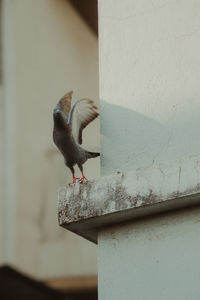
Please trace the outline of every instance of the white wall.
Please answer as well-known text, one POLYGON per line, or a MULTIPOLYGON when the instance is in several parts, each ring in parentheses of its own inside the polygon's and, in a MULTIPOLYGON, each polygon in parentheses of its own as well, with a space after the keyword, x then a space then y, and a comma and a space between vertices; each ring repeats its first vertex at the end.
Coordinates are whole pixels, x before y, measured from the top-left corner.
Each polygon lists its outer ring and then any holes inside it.
POLYGON ((189 1, 183 0, 175 1, 155 0, 151 1, 145 0, 99 0, 99 19, 100 41, 99 47, 100 59, 100 87, 101 109, 101 130, 103 135, 102 144, 102 175, 110 174, 120 171, 125 171, 169 160, 177 160, 183 157, 199 154, 200 150, 199 125, 200 103, 200 87, 199 83, 200 73, 200 20, 199 16, 200 2, 193 0, 189 1))
MULTIPOLYGON (((57 221, 57 188, 71 180, 71 174, 64 165, 62 157, 53 144, 52 139, 52 130, 53 126, 52 111, 60 97, 69 90, 74 89, 74 99, 76 100, 82 97, 88 97, 98 102, 98 40, 67 1, 63 0, 58 1, 52 0, 37 1, 31 0, 4 0, 4 59, 6 118, 5 124, 6 130, 8 155, 6 161, 8 170, 7 174, 6 199, 7 207, 6 214, 7 218, 5 229, 7 233, 7 260, 12 263, 21 270, 38 277, 96 274, 96 247, 59 227, 57 221)), ((84 135, 84 146, 92 150, 98 149, 99 141, 98 119, 86 129, 84 135)), ((85 167, 85 172, 88 179, 99 177, 99 159, 89 160, 85 167)))
MULTIPOLYGON (((200 20, 199 16, 200 2, 193 0, 189 1, 183 0, 172 1, 158 0, 99 0, 99 31, 101 128, 102 137, 101 148, 101 171, 102 175, 114 174, 118 171, 127 171, 135 169, 146 170, 153 164, 165 163, 179 161, 186 165, 189 157, 198 156, 200 152, 199 118, 200 112, 200 86, 199 82, 200 74, 200 20)), ((178 300, 199 299, 200 295, 198 281, 200 274, 198 254, 200 250, 199 235, 199 208, 193 209, 136 221, 126 225, 122 225, 107 229, 102 229, 98 241, 98 256, 99 300, 118 299, 130 300, 134 299, 141 300, 174 299, 178 300)), ((191 183, 191 192, 193 187, 193 174, 188 172, 188 178, 191 183)), ((157 182, 153 173, 146 182, 157 182)), ((174 170, 170 169, 167 174, 163 173, 166 178, 174 170)), ((170 186, 165 185, 166 192, 170 191, 170 186)), ((179 176, 178 188, 181 180, 179 176)))
POLYGON ((118 226, 109 230, 105 230, 100 233, 98 242, 99 248, 98 250, 99 270, 98 276, 99 280, 99 300, 117 299, 132 300, 132 299, 143 300, 168 299, 185 300, 191 299, 198 300, 200 296, 199 283, 200 269, 200 265, 198 257, 200 249, 200 244, 199 240, 200 232, 199 220, 200 209, 195 208, 184 212, 174 213, 150 218, 145 220, 141 220, 131 224, 118 226))

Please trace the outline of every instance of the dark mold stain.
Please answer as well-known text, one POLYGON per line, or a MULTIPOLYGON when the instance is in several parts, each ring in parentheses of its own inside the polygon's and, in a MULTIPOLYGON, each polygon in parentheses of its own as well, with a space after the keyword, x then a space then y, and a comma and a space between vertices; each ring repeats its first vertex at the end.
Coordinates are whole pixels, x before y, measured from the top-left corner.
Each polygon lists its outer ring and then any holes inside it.
MULTIPOLYGON (((163 196, 159 194, 154 194, 152 189, 149 189, 149 193, 145 196, 138 195, 132 196, 127 193, 126 189, 123 185, 123 176, 119 176, 114 183, 113 181, 108 182, 103 185, 98 185, 95 190, 95 194, 102 193, 102 187, 106 192, 106 199, 102 199, 102 206, 98 207, 93 199, 92 200, 93 195, 94 181, 88 182, 87 181, 87 185, 83 184, 78 186, 79 189, 79 194, 75 193, 75 189, 77 186, 68 187, 73 190, 69 193, 68 199, 64 198, 64 200, 61 205, 60 210, 58 214, 60 224, 67 224, 90 218, 99 216, 104 215, 108 213, 112 213, 114 208, 114 212, 128 209, 136 207, 145 206, 153 204, 159 202, 163 202, 167 200, 172 200, 181 197, 193 194, 200 192, 200 183, 195 186, 182 192, 177 191, 167 195, 166 199, 163 199, 163 196), (139 201, 140 205, 136 206, 139 201)), ((99 204, 99 198, 98 201, 99 204)))

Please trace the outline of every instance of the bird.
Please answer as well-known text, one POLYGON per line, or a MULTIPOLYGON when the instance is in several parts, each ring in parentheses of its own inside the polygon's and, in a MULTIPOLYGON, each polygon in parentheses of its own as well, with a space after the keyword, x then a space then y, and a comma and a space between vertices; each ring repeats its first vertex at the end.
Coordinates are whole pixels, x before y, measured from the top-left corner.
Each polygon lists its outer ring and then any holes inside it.
POLYGON ((70 184, 76 183, 77 178, 80 183, 82 183, 88 179, 84 176, 83 165, 88 159, 93 158, 100 156, 100 152, 90 152, 81 147, 82 141, 82 132, 85 127, 91 122, 99 116, 98 109, 93 100, 88 99, 84 99, 78 100, 71 108, 71 103, 73 91, 70 91, 63 96, 59 101, 53 111, 54 128, 53 129, 53 140, 55 144, 64 157, 65 164, 71 171, 73 180, 70 184), (81 172, 82 176, 81 178, 75 177, 75 173, 74 166, 77 164, 81 172))

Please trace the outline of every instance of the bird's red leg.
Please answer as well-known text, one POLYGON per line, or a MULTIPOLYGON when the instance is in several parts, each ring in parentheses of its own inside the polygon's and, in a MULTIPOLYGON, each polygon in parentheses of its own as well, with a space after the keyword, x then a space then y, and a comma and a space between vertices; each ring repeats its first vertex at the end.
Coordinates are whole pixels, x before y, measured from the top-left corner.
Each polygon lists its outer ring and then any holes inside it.
POLYGON ((79 179, 79 183, 82 183, 84 180, 87 181, 87 179, 84 174, 82 165, 79 163, 77 163, 78 166, 81 172, 82 176, 83 177, 79 179))
POLYGON ((70 183, 68 184, 72 184, 76 183, 76 180, 79 179, 80 181, 80 178, 75 177, 73 173, 72 176, 73 181, 70 183))
POLYGON ((88 181, 83 172, 82 170, 81 174, 82 172, 82 178, 79 179, 80 184, 81 183, 85 180, 86 181, 88 181))
POLYGON ((74 175, 72 177, 73 181, 68 184, 70 185, 76 183, 76 179, 74 175))
POLYGON ((72 173, 72 178, 74 180, 70 183, 68 184, 72 184, 76 183, 76 179, 80 179, 81 178, 76 178, 75 176, 75 172, 73 167, 70 167, 70 169, 72 173))

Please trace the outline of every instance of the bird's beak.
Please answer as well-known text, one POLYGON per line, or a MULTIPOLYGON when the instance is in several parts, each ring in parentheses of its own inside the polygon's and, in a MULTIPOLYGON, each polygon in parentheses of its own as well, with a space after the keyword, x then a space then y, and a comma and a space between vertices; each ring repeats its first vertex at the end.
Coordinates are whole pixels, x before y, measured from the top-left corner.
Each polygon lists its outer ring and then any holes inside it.
POLYGON ((54 115, 59 115, 60 113, 60 111, 57 107, 54 111, 54 115))

